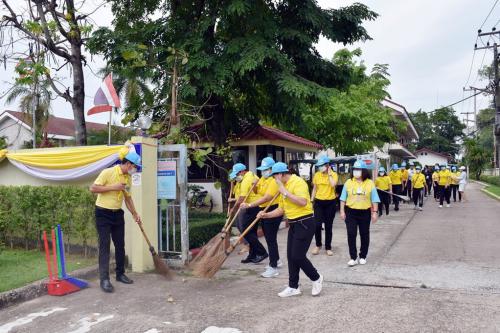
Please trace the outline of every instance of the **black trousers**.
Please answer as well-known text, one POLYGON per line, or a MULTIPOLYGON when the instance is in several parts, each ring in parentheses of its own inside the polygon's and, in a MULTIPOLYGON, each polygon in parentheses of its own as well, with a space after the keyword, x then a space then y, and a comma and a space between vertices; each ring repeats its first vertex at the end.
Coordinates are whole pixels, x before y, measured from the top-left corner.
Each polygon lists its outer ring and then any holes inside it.
POLYGON ((335 216, 336 208, 336 200, 324 200, 314 199, 314 216, 316 223, 315 235, 316 247, 322 247, 322 225, 325 224, 325 250, 332 250, 332 237, 333 221, 335 216))
POLYGON ((444 205, 443 204, 446 199, 447 204, 450 204, 450 196, 451 194, 450 187, 447 188, 443 185, 439 185, 439 195, 440 205, 444 205))
MULTIPOLYGON (((266 219, 262 219, 262 227, 267 245, 269 254, 269 261, 270 261, 269 265, 274 268, 277 268, 277 263, 280 258, 279 254, 277 238, 277 234, 282 220, 282 216, 274 218, 266 219)), ((269 207, 268 211, 272 211, 278 207, 278 205, 274 205, 269 207)))
MULTIPOLYGON (((257 256, 267 255, 267 252, 263 245, 259 241, 257 233, 259 223, 256 223, 244 238, 248 242, 249 246, 249 258, 254 258, 257 256)), ((243 232, 255 219, 260 209, 259 207, 252 207, 240 211, 239 220, 240 232, 243 232)))
MULTIPOLYGON (((452 195, 454 202, 456 202, 457 194, 459 186, 459 185, 452 184, 454 185, 450 185, 452 195)), ((460 195, 459 196, 459 200, 461 200, 460 195)))
POLYGON ((432 181, 426 181, 427 185, 427 190, 425 190, 425 196, 430 195, 432 191, 432 181))
POLYGON ((347 235, 349 250, 349 252, 351 259, 356 260, 358 256, 356 243, 358 228, 359 231, 361 242, 359 257, 365 259, 367 256, 369 247, 370 239, 371 209, 364 210, 352 209, 346 206, 345 210, 346 216, 345 224, 346 222, 347 235))
POLYGON ((96 206, 95 211, 96 227, 98 235, 99 251, 99 274, 101 280, 109 279, 110 242, 112 238, 115 249, 116 275, 122 275, 125 271, 125 253, 124 226, 125 228, 124 213, 122 209, 115 211, 102 208, 96 206))
POLYGON ((424 188, 418 188, 420 189, 414 188, 413 187, 412 199, 413 197, 413 202, 415 206, 423 207, 423 196, 424 188))
POLYGON ((409 180, 405 183, 405 187, 403 193, 403 194, 409 196, 407 197, 412 198, 411 183, 411 181, 409 180))
POLYGON ((383 213, 383 210, 385 206, 386 214, 387 215, 389 215, 390 198, 391 196, 389 193, 381 191, 382 190, 377 190, 379 197, 381 201, 378 206, 379 214, 380 217, 383 213))
MULTIPOLYGON (((396 194, 401 195, 402 189, 402 185, 400 184, 398 185, 393 185, 393 193, 396 194)), ((396 196, 393 196, 393 202, 395 206, 395 210, 399 210, 399 206, 400 198, 396 196)))
POLYGON ((440 190, 439 186, 437 182, 433 182, 434 192, 434 199, 439 199, 440 194, 440 190))
POLYGON ((302 217, 295 220, 289 220, 289 227, 287 245, 287 253, 289 276, 289 287, 294 288, 298 288, 299 284, 299 274, 301 269, 311 281, 315 281, 319 279, 319 274, 316 269, 309 260, 306 255, 309 249, 313 237, 315 233, 315 222, 314 218, 311 214, 309 217, 302 217), (296 220, 300 220, 300 222, 295 222, 296 220))

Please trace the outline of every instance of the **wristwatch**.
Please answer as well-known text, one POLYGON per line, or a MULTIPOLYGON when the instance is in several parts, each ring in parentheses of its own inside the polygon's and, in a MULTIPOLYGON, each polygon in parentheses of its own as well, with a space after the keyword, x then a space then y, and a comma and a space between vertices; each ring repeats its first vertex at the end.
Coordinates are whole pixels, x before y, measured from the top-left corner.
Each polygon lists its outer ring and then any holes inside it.
POLYGON ((289 194, 285 192, 283 195, 285 199, 286 199, 288 195, 289 194))

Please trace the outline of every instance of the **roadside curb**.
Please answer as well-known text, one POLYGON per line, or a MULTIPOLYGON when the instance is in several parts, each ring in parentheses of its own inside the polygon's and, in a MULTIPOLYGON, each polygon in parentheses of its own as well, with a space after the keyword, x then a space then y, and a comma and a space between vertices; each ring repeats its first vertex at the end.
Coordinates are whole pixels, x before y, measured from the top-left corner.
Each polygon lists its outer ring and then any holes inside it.
POLYGON ((486 188, 482 188, 481 191, 490 197, 499 201, 500 201, 500 196, 497 196, 496 194, 489 192, 486 188))
MULTIPOLYGON (((0 293, 0 310, 9 307, 47 294, 47 286, 48 278, 44 279, 33 282, 28 285, 18 288, 0 293)), ((96 277, 98 272, 98 265, 94 265, 89 267, 83 268, 70 272, 69 273, 70 276, 81 279, 92 279, 96 277)))

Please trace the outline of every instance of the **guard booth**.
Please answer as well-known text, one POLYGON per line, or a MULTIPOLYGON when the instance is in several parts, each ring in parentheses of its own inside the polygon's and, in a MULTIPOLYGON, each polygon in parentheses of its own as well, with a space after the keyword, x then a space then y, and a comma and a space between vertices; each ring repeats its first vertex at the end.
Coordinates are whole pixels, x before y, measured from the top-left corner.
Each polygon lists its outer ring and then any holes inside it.
POLYGON ((187 200, 187 188, 188 184, 187 169, 187 149, 186 145, 178 144, 173 145, 159 145, 157 159, 157 200, 158 222, 158 248, 159 254, 172 264, 180 263, 183 265, 187 263, 189 259, 189 236, 188 223, 187 200))

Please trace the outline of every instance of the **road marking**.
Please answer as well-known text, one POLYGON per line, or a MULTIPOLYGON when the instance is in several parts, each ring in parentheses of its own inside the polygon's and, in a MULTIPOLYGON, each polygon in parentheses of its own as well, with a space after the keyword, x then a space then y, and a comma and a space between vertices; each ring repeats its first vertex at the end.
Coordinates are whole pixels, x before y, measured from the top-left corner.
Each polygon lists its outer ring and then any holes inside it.
POLYGON ((106 320, 112 319, 115 316, 113 315, 102 316, 102 318, 99 313, 95 313, 91 316, 85 317, 79 320, 78 323, 80 325, 77 329, 67 333, 84 333, 89 332, 91 327, 100 323, 106 320))
POLYGON ((154 328, 152 329, 151 329, 143 333, 160 333, 160 331, 155 328, 154 328))
POLYGON ((200 333, 241 333, 243 332, 238 329, 234 328, 224 328, 213 326, 209 326, 211 327, 208 327, 200 333))
POLYGON ((18 319, 12 322, 0 326, 0 333, 8 333, 12 328, 30 323, 31 322, 35 319, 39 317, 46 317, 56 312, 63 311, 67 309, 65 308, 53 308, 55 309, 48 310, 43 312, 31 313, 24 317, 18 319))

